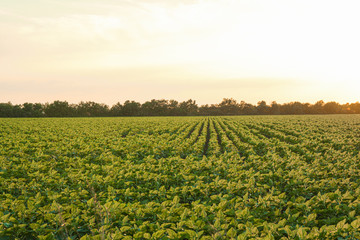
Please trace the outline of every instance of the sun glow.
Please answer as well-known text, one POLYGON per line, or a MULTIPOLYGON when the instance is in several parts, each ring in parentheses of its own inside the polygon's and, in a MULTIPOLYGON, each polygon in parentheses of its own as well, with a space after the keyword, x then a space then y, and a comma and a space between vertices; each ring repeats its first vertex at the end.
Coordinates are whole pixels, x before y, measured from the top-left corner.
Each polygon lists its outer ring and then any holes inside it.
MULTIPOLYGON (((40 6, 35 3, 16 4, 12 1, 5 0, 0 10, 0 29, 7 36, 0 38, 1 83, 3 87, 0 91, 1 101, 23 101, 21 95, 40 97, 38 92, 19 87, 22 83, 35 81, 45 89, 54 82, 79 82, 85 85, 90 82, 107 92, 120 86, 138 83, 120 96, 133 96, 143 86, 147 86, 142 100, 176 95, 182 98, 194 98, 199 95, 205 101, 215 102, 224 97, 240 97, 244 99, 268 99, 280 101, 315 101, 319 99, 335 100, 342 102, 358 100, 359 78, 360 34, 355 30, 360 19, 357 10, 360 5, 357 1, 289 1, 281 0, 269 1, 259 0, 249 1, 219 0, 197 1, 101 1, 94 0, 90 2, 80 1, 69 3, 45 0, 46 4, 40 6), (234 83, 233 88, 223 90, 222 84, 234 83), (171 86, 179 86, 184 83, 182 90, 176 90, 171 86), (211 91, 206 85, 214 86, 211 91), (8 89, 17 89, 16 93, 8 89), (158 91, 160 85, 163 92, 158 91), (168 89, 163 87, 166 82, 168 89)), ((72 95, 65 87, 46 92, 41 99, 47 101, 54 96, 60 96, 62 91, 67 96, 72 95)), ((109 102, 118 101, 119 94, 108 94, 109 102)), ((83 92, 77 99, 93 97, 78 88, 75 92, 83 92)))

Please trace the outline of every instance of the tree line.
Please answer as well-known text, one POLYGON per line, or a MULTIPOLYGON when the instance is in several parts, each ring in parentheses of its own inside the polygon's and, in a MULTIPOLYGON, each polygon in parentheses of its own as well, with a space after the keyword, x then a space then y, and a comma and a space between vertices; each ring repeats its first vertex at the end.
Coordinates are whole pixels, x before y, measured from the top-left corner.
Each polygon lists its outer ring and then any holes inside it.
POLYGON ((89 117, 122 116, 204 116, 237 115, 278 115, 301 114, 360 114, 360 102, 341 104, 333 101, 329 102, 319 101, 314 104, 297 102, 293 102, 281 104, 274 101, 269 104, 262 100, 255 105, 243 101, 239 102, 231 98, 224 98, 220 104, 209 104, 198 106, 195 100, 190 99, 186 101, 180 102, 173 100, 164 100, 166 99, 148 101, 142 104, 138 102, 126 100, 123 104, 119 102, 111 107, 105 104, 89 101, 76 104, 71 104, 66 101, 55 101, 51 103, 27 103, 14 105, 10 102, 6 103, 0 103, 0 117, 89 117))

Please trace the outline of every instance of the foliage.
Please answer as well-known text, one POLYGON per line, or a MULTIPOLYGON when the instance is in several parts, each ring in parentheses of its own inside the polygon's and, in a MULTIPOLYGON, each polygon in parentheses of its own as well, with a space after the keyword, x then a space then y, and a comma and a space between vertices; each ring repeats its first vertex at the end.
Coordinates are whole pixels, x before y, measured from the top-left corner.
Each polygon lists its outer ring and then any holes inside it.
POLYGON ((360 154, 360 117, 356 115, 327 115, 323 116, 267 116, 209 117, 109 118, 0 119, 0 239, 261 239, 360 239, 360 154))
POLYGON ((194 100, 190 99, 179 103, 178 101, 161 99, 157 100, 153 99, 142 104, 138 102, 126 100, 123 104, 118 102, 111 107, 105 104, 101 104, 94 102, 81 102, 78 104, 70 104, 66 101, 56 101, 44 104, 38 103, 25 103, 21 105, 14 105, 10 103, 0 103, 0 117, 96 117, 119 116, 215 116, 238 115, 286 115, 290 114, 294 115, 311 114, 360 114, 360 102, 352 103, 340 104, 336 102, 330 102, 326 103, 319 101, 314 104, 295 102, 280 104, 273 102, 268 106, 265 101, 258 102, 257 106, 242 101, 239 103, 235 100, 231 98, 224 98, 220 104, 203 105, 199 107, 194 100))

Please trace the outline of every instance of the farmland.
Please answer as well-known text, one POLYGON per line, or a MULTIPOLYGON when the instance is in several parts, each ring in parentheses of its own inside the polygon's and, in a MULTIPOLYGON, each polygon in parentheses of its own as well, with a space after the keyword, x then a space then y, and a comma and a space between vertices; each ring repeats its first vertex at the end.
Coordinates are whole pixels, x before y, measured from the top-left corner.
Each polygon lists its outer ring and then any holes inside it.
POLYGON ((176 117, 86 118, 0 119, 0 239, 214 239, 360 239, 360 115, 318 115, 314 116, 247 116, 225 117, 176 117))

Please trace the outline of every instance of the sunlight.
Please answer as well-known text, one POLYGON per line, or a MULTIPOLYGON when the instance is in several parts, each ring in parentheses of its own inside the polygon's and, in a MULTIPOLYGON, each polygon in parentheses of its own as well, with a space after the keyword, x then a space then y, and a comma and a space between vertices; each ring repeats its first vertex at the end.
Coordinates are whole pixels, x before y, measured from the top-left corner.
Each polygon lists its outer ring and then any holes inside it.
MULTIPOLYGON (((183 1, 166 2, 162 1, 80 1, 70 4, 57 1, 42 5, 35 3, 26 3, 26 8, 18 2, 6 0, 0 8, 0 32, 6 32, 6 37, 0 39, 1 64, 0 75, 14 90, 24 82, 30 82, 35 79, 43 84, 64 79, 68 81, 79 81, 79 85, 95 81, 99 86, 105 81, 104 89, 114 89, 120 84, 130 84, 140 80, 142 84, 156 80, 159 83, 170 83, 161 96, 167 96, 174 90, 171 86, 187 83, 182 92, 184 97, 202 91, 206 82, 211 82, 213 89, 210 97, 199 93, 204 102, 213 97, 213 102, 223 98, 229 90, 220 92, 214 91, 221 88, 224 81, 251 79, 261 79, 264 81, 255 81, 251 86, 265 91, 257 91, 255 95, 247 91, 241 92, 242 98, 251 100, 260 98, 276 100, 292 98, 299 88, 291 84, 278 85, 279 80, 302 82, 303 99, 311 101, 315 98, 335 99, 342 102, 357 100, 359 95, 356 90, 360 88, 358 65, 360 53, 360 34, 356 31, 360 16, 357 12, 359 5, 358 1, 288 1, 284 0, 266 1, 262 0, 242 1, 229 0, 183 1), (279 86, 273 91, 267 91, 265 86, 279 86)), ((18 98, 0 89, 0 96, 14 101, 18 98)), ((23 89, 19 96, 37 89, 23 89)), ((108 98, 116 101, 118 94, 113 94, 108 98)), ((237 86, 230 94, 235 94, 242 86, 237 86)), ((84 91, 83 96, 92 97, 89 93, 84 91)), ((138 92, 135 86, 130 90, 138 92)), ((147 99, 145 90, 143 98, 147 99)), ((43 99, 48 100, 44 93, 43 99)))

